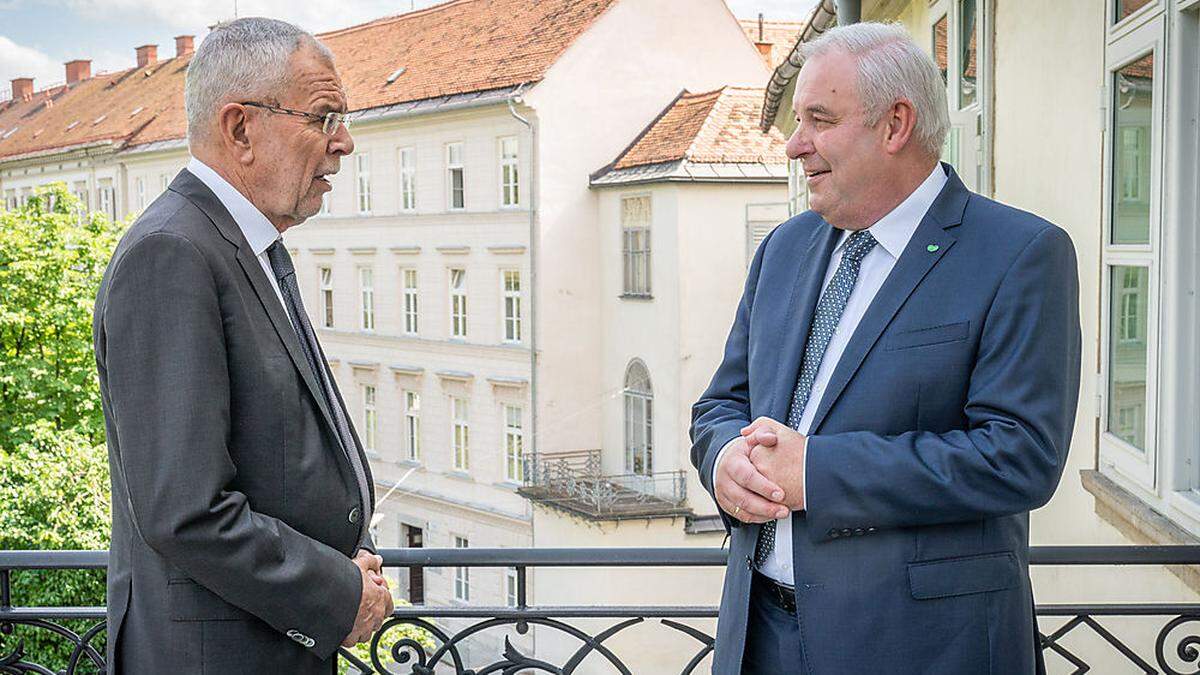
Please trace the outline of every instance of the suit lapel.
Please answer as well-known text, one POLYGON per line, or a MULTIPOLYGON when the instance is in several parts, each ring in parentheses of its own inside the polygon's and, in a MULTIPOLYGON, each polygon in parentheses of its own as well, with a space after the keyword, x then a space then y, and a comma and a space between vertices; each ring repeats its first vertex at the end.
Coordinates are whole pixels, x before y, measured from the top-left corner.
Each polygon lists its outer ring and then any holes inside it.
POLYGON ((797 272, 788 303, 785 321, 777 328, 784 334, 784 340, 778 351, 780 362, 773 372, 777 380, 772 388, 771 402, 764 414, 776 420, 786 420, 810 326, 830 258, 842 232, 822 221, 821 226, 815 229, 805 253, 796 259, 801 269, 797 272))
POLYGON ((832 407, 890 322, 922 280, 955 243, 956 239, 948 230, 961 223, 963 211, 970 193, 950 167, 943 164, 949 174, 947 182, 920 224, 854 331, 832 375, 809 427, 809 434, 816 433, 832 407))
POLYGON ((327 402, 300 346, 298 335, 256 256, 251 249, 242 232, 227 210, 205 184, 185 169, 173 181, 170 188, 188 198, 209 217, 223 237, 237 248, 236 258, 286 350, 293 363, 319 408, 334 437, 341 443, 327 402))

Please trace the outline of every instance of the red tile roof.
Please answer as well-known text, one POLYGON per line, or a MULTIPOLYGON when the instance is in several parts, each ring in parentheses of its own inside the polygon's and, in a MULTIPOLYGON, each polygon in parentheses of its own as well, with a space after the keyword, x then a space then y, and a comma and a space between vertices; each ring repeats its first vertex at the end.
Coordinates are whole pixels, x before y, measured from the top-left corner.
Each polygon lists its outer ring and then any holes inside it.
MULTIPOLYGON (((352 109, 361 109, 537 82, 560 55, 616 0, 453 0, 433 7, 318 35, 336 56, 352 109), (404 71, 389 84, 388 78, 403 67, 404 71)), ((99 141, 114 141, 128 146, 185 137, 186 127, 182 93, 188 56, 164 60, 146 68, 135 68, 36 93, 30 100, 0 102, 0 159, 99 141)))
POLYGON ((693 94, 684 90, 642 133, 617 159, 608 169, 615 170, 685 159, 693 163, 780 163, 784 161, 786 140, 780 131, 773 127, 767 134, 759 130, 757 123, 764 89, 727 86, 716 91, 693 94))

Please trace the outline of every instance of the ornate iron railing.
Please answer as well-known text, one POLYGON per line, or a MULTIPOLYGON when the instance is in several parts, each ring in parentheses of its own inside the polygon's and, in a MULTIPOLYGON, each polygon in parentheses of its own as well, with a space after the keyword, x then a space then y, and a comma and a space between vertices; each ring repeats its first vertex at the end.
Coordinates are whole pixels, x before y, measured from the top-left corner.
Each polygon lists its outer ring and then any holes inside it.
MULTIPOLYGON (((567 567, 716 567, 725 565, 726 550, 708 548, 589 548, 581 549, 389 549, 382 551, 386 567, 509 567, 517 570, 517 606, 400 606, 371 642, 370 663, 342 649, 340 653, 353 672, 429 674, 451 670, 460 674, 514 673, 519 670, 572 674, 586 657, 598 658, 618 673, 629 674, 633 671, 606 642, 627 628, 652 619, 697 641, 694 651, 679 656, 679 673, 690 675, 713 649, 713 637, 678 620, 717 617, 715 606, 531 606, 527 600, 527 573, 530 568, 567 567), (462 656, 463 646, 481 633, 494 627, 511 627, 523 635, 534 625, 558 632, 578 642, 578 648, 562 663, 550 663, 519 650, 506 638, 501 652, 490 656, 488 664, 470 669, 462 656), (588 632, 566 622, 570 619, 610 619, 615 621, 600 632, 588 632), (464 619, 470 625, 450 632, 439 620, 464 619), (396 637, 405 626, 423 631, 426 638, 396 637)), ((1200 603, 1118 604, 1041 604, 1035 609, 1039 617, 1065 617, 1067 621, 1048 634, 1041 634, 1041 647, 1049 661, 1054 654, 1075 667, 1074 673, 1086 673, 1095 663, 1067 647, 1062 640, 1068 635, 1086 628, 1108 644, 1133 673, 1200 674, 1200 603), (1156 633, 1152 664, 1103 624, 1109 617, 1146 617, 1166 619, 1156 633)), ((107 552, 47 551, 0 551, 0 673, 55 675, 56 671, 37 663, 37 654, 26 654, 22 644, 7 644, 16 625, 31 626, 57 636, 73 648, 69 660, 59 672, 67 674, 105 672, 103 653, 96 643, 104 628, 104 607, 25 607, 13 604, 11 585, 12 575, 31 570, 104 569, 107 552), (86 620, 91 626, 82 632, 63 627, 63 620, 86 620)), ((1030 554, 1034 565, 1200 565, 1200 546, 1162 547, 1034 547, 1030 554)))
POLYGON ((682 471, 655 472, 643 474, 603 474, 599 450, 580 450, 551 453, 538 453, 526 457, 524 470, 525 482, 518 492, 532 501, 593 520, 614 520, 685 516, 693 513, 686 505, 686 473, 682 471))

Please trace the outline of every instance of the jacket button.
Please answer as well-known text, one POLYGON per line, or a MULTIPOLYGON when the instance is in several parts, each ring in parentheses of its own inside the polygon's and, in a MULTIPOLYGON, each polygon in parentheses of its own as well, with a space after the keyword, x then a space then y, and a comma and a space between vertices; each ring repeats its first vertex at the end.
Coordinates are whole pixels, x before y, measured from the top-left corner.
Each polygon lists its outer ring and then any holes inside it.
POLYGON ((746 565, 748 570, 753 570, 753 561, 752 557, 748 556, 746 558, 746 565))
POLYGON ((842 536, 849 536, 853 534, 853 530, 849 528, 843 528, 841 532, 842 536))
POLYGON ((875 533, 878 529, 874 527, 868 527, 866 531, 869 534, 875 533))
POLYGON ((857 536, 862 536, 867 532, 862 528, 856 528, 854 531, 854 535, 857 536))
POLYGON ((837 538, 839 535, 838 529, 832 528, 827 532, 827 536, 831 538, 837 538))
POLYGON ((348 515, 348 519, 350 523, 355 524, 359 523, 360 517, 360 509, 357 507, 353 507, 350 511, 348 515))

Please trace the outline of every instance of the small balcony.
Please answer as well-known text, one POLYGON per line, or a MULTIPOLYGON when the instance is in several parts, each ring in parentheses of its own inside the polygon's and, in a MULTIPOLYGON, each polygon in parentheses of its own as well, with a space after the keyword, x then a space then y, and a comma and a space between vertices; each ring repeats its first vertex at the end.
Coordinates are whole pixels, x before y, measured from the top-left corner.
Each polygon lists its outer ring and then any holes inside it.
POLYGON ((525 458, 525 483, 517 492, 530 500, 586 519, 608 521, 653 518, 670 518, 693 515, 691 509, 686 507, 686 475, 684 471, 653 472, 642 474, 603 474, 599 449, 548 453, 538 453, 525 458))

